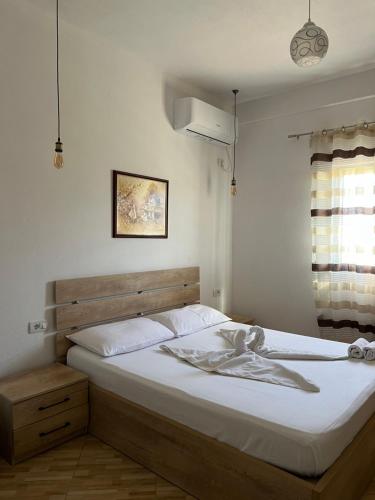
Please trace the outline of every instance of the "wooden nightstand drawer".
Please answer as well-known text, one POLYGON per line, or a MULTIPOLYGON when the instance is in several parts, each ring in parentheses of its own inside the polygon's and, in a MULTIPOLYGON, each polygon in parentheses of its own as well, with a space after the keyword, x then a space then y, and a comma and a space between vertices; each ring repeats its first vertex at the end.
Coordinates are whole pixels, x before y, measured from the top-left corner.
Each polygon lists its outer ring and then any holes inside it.
POLYGON ((14 459, 17 462, 66 440, 69 436, 84 432, 88 424, 88 405, 87 404, 62 412, 54 416, 30 425, 25 426, 13 432, 14 448, 14 459))
POLYGON ((17 429, 23 426, 31 424, 52 416, 64 411, 87 403, 88 399, 87 380, 64 388, 41 395, 14 405, 13 408, 13 428, 17 429))
POLYGON ((86 432, 88 423, 88 376, 67 366, 57 363, 0 380, 0 453, 9 463, 13 464, 73 437, 86 432))

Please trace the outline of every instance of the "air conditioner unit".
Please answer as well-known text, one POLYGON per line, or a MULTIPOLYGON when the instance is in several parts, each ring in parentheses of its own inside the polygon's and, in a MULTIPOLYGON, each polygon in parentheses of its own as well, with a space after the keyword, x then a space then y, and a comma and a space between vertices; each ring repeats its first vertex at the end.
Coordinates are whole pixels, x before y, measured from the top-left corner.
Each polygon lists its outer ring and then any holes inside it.
POLYGON ((177 132, 207 141, 225 146, 233 144, 235 139, 234 122, 234 117, 233 115, 193 97, 177 98, 174 103, 174 128, 177 132))

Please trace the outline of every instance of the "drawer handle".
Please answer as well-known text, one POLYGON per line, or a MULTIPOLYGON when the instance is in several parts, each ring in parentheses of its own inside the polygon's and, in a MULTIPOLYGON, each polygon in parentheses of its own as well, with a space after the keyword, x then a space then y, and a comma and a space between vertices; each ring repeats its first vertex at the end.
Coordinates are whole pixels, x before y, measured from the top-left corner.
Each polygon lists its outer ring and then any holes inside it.
POLYGON ((50 434, 58 431, 68 427, 71 425, 70 422, 66 422, 65 424, 61 426, 47 432, 43 432, 39 433, 39 436, 42 437, 46 436, 50 434))
POLYGON ((70 401, 70 399, 71 398, 67 397, 63 400, 46 406, 42 406, 37 409, 40 411, 42 411, 66 402, 70 401))

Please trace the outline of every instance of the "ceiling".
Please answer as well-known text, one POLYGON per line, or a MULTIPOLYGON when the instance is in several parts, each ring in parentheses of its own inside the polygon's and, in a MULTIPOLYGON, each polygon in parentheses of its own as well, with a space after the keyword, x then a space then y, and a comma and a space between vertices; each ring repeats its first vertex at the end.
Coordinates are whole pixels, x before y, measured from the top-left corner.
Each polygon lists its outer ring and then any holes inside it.
MULTIPOLYGON (((326 30, 329 36, 330 44, 327 56, 317 67, 299 69, 291 60, 289 54, 290 39, 307 19, 307 0, 60 0, 61 18, 81 28, 109 38, 157 65, 164 71, 217 94, 227 94, 233 88, 241 88, 240 101, 279 93, 317 81, 325 80, 375 67, 375 41, 374 34, 375 0, 312 0, 312 20, 326 30)), ((27 0, 31 3, 54 14, 55 0, 27 0)))

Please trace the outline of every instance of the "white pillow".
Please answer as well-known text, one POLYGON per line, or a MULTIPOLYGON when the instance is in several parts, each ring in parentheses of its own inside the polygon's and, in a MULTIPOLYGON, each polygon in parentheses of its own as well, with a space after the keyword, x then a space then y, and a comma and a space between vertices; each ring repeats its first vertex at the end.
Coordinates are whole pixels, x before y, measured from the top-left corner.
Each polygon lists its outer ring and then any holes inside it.
POLYGON ((178 309, 175 309, 160 313, 154 314, 148 317, 159 322, 173 332, 177 336, 184 336, 198 331, 207 327, 204 321, 196 313, 185 308, 178 309))
POLYGON ((194 304, 185 307, 184 310, 188 310, 193 312, 199 316, 205 323, 206 327, 215 325, 232 320, 227 316, 221 312, 211 307, 200 304, 194 304))
POLYGON ((174 338, 173 333, 160 323, 147 318, 135 318, 114 323, 96 326, 85 329, 66 336, 71 341, 95 353, 106 357, 135 351, 155 344, 160 342, 174 338))

